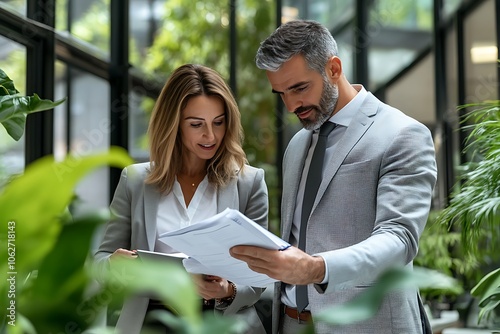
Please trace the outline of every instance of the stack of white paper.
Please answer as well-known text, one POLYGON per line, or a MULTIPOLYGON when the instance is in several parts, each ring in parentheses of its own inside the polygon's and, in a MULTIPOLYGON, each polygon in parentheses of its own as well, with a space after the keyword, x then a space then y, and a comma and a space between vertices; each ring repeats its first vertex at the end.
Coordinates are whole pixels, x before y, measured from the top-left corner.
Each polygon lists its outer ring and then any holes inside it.
POLYGON ((182 261, 188 272, 193 273, 206 274, 219 276, 235 283, 257 287, 264 287, 276 281, 266 275, 255 272, 249 269, 246 263, 231 257, 229 253, 230 248, 237 245, 249 245, 278 250, 285 250, 291 245, 254 222, 235 209, 228 209, 210 218, 196 224, 177 230, 165 233, 159 236, 160 241, 189 256, 189 258, 182 261))

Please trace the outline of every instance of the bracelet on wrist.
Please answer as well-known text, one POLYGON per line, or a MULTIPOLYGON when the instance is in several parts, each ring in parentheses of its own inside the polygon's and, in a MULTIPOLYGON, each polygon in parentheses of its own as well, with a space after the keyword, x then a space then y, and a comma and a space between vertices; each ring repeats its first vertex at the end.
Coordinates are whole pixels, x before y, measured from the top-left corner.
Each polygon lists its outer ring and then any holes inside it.
POLYGON ((232 303, 236 296, 237 292, 237 288, 235 284, 233 282, 229 281, 227 282, 232 286, 233 290, 233 292, 231 296, 222 298, 215 298, 216 306, 217 307, 226 307, 230 305, 232 303))

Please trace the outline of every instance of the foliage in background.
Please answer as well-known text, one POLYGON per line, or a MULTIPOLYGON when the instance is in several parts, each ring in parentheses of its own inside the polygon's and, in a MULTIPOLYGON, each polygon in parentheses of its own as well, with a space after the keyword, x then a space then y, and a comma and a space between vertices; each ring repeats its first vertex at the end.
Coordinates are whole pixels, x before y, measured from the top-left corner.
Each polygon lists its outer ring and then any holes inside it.
POLYGON ((455 225, 459 227, 462 233, 463 247, 475 255, 482 255, 478 253, 480 245, 486 245, 485 251, 496 255, 500 228, 500 167, 500 118, 500 101, 490 101, 478 104, 463 106, 477 108, 468 114, 463 121, 473 125, 463 125, 463 130, 472 130, 467 138, 465 150, 472 151, 472 161, 464 165, 466 171, 462 177, 462 184, 457 191, 453 194, 448 207, 444 209, 438 219, 449 226, 455 225))
MULTIPOLYGON (((414 261, 414 265, 425 268, 435 270, 449 277, 455 278, 457 282, 464 290, 469 291, 481 278, 481 273, 479 269, 480 264, 475 257, 470 254, 464 253, 461 243, 461 233, 456 231, 451 230, 446 226, 436 221, 439 211, 431 211, 428 218, 426 226, 420 240, 418 253, 414 261)), ((456 294, 451 291, 431 290, 421 290, 420 293, 424 302, 429 308, 431 315, 435 318, 440 318, 442 311, 457 310, 465 314, 470 307, 470 294, 456 294)))
POLYGON ((32 113, 51 109, 65 101, 65 99, 53 102, 53 101, 42 99, 36 94, 32 96, 21 96, 11 80, 4 71, 0 69, 0 121, 9 134, 14 140, 18 141, 23 134, 27 115, 32 113))
MULTIPOLYGON (((471 290, 471 294, 475 297, 479 299, 479 304, 480 310, 478 318, 478 322, 480 322, 484 319, 486 320, 490 320, 490 318, 497 317, 500 315, 498 312, 500 303, 500 268, 499 268, 489 273, 471 290)), ((498 319, 497 321, 493 320, 492 323, 498 326, 499 324, 498 319)))
POLYGON ((460 232, 451 231, 445 226, 436 222, 436 217, 441 213, 438 211, 431 212, 425 229, 422 235, 419 245, 419 252, 414 261, 415 264, 422 267, 435 269, 449 276, 459 275, 464 276, 472 273, 478 266, 478 261, 469 254, 463 254, 463 250, 460 249, 461 236, 460 232))
MULTIPOLYGON (((268 0, 244 0, 236 2, 237 22, 236 55, 236 75, 237 87, 235 93, 242 117, 242 122, 245 134, 244 149, 251 164, 265 169, 270 201, 270 229, 278 234, 280 191, 278 181, 277 158, 277 138, 275 97, 272 93, 264 72, 256 68, 254 61, 255 54, 260 44, 275 28, 275 2, 268 0)), ((172 0, 161 3, 162 8, 155 13, 155 21, 156 29, 153 33, 151 46, 143 51, 133 46, 137 44, 132 38, 130 48, 130 63, 154 82, 164 83, 175 68, 186 63, 199 63, 214 68, 229 82, 229 69, 230 31, 229 27, 230 13, 229 3, 215 0, 193 1, 172 0)), ((109 0, 99 0, 93 2, 86 13, 72 24, 72 34, 108 53, 109 31, 109 0)), ((154 99, 145 97, 140 106, 148 118, 154 104, 154 99)), ((136 145, 146 150, 147 144, 144 135, 136 145)))
POLYGON ((432 16, 432 2, 428 1, 409 1, 405 2, 397 0, 385 0, 381 1, 375 1, 373 10, 371 12, 371 19, 375 22, 381 23, 385 26, 400 27, 430 31, 432 28, 433 17, 432 16))
MULTIPOLYGON (((425 228, 419 243, 419 251, 414 261, 414 265, 435 270, 450 277, 454 277, 458 279, 462 286, 470 288, 479 281, 480 277, 477 270, 480 265, 476 258, 464 252, 461 246, 461 236, 460 232, 450 231, 448 227, 436 221, 439 211, 431 211, 425 228)), ((451 296, 442 294, 437 291, 431 291, 429 292, 421 291, 422 297, 428 302, 433 301, 442 302, 444 298, 456 299, 456 295, 451 296)))
MULTIPOLYGON (((389 269, 382 273, 375 283, 350 301, 338 306, 328 307, 323 310, 315 317, 315 321, 323 322, 334 325, 345 325, 368 320, 374 316, 380 308, 386 295, 394 291, 405 289, 418 289, 421 291, 429 291, 457 295, 463 292, 462 288, 456 280, 437 271, 419 267, 415 267, 411 270, 407 268, 394 267, 389 269)), ((315 334, 311 324, 302 334, 315 334)))
MULTIPOLYGON (((464 166, 466 171, 463 175, 457 190, 453 193, 449 204, 438 216, 437 221, 445 226, 454 227, 461 233, 461 239, 464 251, 473 256, 484 265, 498 267, 499 260, 498 243, 500 231, 500 101, 486 101, 482 103, 462 106, 462 108, 475 108, 463 118, 462 130, 470 130, 467 140, 465 150, 472 152, 472 160, 464 166)), ((496 270, 491 273, 486 280, 482 280, 473 290, 473 294, 481 297, 481 318, 492 313, 491 311, 497 309, 500 302, 500 271, 496 270), (491 288, 484 287, 494 282, 491 288)))
MULTIPOLYGON (((61 162, 57 163, 49 156, 39 159, 27 167, 24 174, 16 177, 0 191, 0 220, 1 224, 0 239, 2 244, 8 246, 3 250, 8 253, 8 257, 1 256, 0 271, 10 274, 11 281, 2 281, 1 290, 2 296, 8 296, 13 293, 12 298, 2 298, 1 309, 9 311, 7 307, 14 303, 16 315, 28 314, 35 328, 44 328, 38 333, 46 333, 44 325, 61 319, 76 320, 63 315, 77 309, 73 302, 81 297, 86 284, 82 263, 86 256, 91 240, 85 236, 91 236, 97 223, 101 221, 92 216, 72 221, 67 209, 74 195, 73 191, 78 181, 85 175, 97 167, 107 165, 122 167, 132 162, 123 149, 112 149, 109 153, 90 156, 84 158, 72 156, 61 162), (38 270, 39 277, 34 281, 27 279, 38 270)), ((8 321, 9 317, 3 317, 3 321, 8 321)))
POLYGON ((209 333, 213 332, 226 333, 236 328, 242 328, 242 324, 234 318, 203 320, 194 284, 182 266, 139 261, 115 261, 110 271, 100 275, 104 289, 92 288, 96 275, 86 263, 92 260, 90 246, 96 227, 109 219, 108 212, 88 212, 80 216, 72 216, 67 209, 73 198, 73 189, 84 176, 97 167, 108 165, 121 168, 132 162, 126 151, 120 148, 111 148, 109 153, 80 157, 71 156, 62 162, 55 162, 52 157, 45 157, 28 166, 24 174, 15 178, 0 193, 1 220, 0 241, 8 247, 8 257, 1 257, 0 269, 9 275, 1 284, 0 293, 9 298, 2 298, 1 307, 3 315, 0 332, 10 334, 80 332, 93 328, 93 333, 110 333, 104 323, 96 323, 105 308, 113 299, 126 297, 132 294, 153 293, 178 311, 180 317, 163 319, 168 323, 183 329, 185 333, 209 333), (52 189, 47 197, 47 189, 52 189))
MULTIPOLYGON (((273 1, 245 0, 237 2, 237 51, 236 68, 237 90, 235 94, 241 113, 243 126, 245 134, 244 149, 251 164, 265 169, 270 201, 270 229, 275 233, 279 232, 278 223, 280 193, 276 166, 277 138, 275 100, 264 72, 256 68, 254 60, 255 54, 260 44, 275 27, 274 16, 275 7, 273 1)), ((163 13, 153 42, 141 63, 135 63, 141 70, 153 77, 162 78, 163 83, 175 68, 185 63, 199 63, 214 68, 229 82, 229 55, 230 37, 229 23, 230 15, 228 3, 215 0, 193 1, 172 0, 163 3, 163 13)), ((142 103, 142 109, 149 113, 152 109, 154 102, 151 98, 142 103)))

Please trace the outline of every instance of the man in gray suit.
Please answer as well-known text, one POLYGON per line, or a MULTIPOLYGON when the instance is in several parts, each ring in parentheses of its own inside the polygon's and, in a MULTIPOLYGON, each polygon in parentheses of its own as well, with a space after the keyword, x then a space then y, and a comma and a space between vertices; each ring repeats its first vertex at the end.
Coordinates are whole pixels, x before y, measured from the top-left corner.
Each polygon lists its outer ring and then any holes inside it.
POLYGON ((342 70, 342 63, 338 56, 336 43, 327 28, 314 21, 296 20, 282 25, 262 43, 257 53, 256 62, 258 67, 265 70, 274 93, 280 95, 288 111, 295 113, 304 127, 291 140, 285 153, 283 162, 282 237, 295 245, 285 251, 275 251, 249 246, 237 246, 231 250, 233 256, 247 262, 250 268, 282 281, 276 285, 273 315, 273 333, 298 333, 307 322, 313 321, 316 333, 406 333, 428 333, 430 329, 416 289, 396 291, 386 296, 376 316, 369 320, 345 326, 333 326, 314 321, 314 316, 327 307, 346 303, 371 285, 382 272, 394 265, 411 267, 418 250, 418 242, 427 220, 437 173, 433 143, 430 131, 422 124, 380 101, 360 85, 350 85, 342 70), (310 182, 308 176, 320 126, 333 122, 335 128, 327 135, 326 150, 319 168, 311 167, 321 183, 312 196, 307 194, 310 182), (301 221, 302 210, 309 200, 313 208, 301 221), (305 297, 296 294, 305 289, 305 297), (301 310, 304 299, 307 306, 301 310))

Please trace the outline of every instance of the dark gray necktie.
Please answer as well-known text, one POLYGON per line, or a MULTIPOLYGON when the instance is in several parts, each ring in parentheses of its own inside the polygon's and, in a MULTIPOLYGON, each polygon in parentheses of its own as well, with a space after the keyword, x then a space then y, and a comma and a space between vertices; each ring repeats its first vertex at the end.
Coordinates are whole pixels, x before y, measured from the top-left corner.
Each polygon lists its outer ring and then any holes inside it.
MULTIPOLYGON (((321 126, 317 143, 313 153, 305 185, 302 209, 300 229, 298 240, 298 246, 301 250, 305 250, 306 238, 306 232, 307 224, 312 207, 315 200, 318 189, 322 179, 322 172, 327 140, 329 134, 336 126, 337 124, 327 121, 321 126)), ((307 285, 296 285, 296 297, 297 309, 301 313, 308 304, 307 285)))

